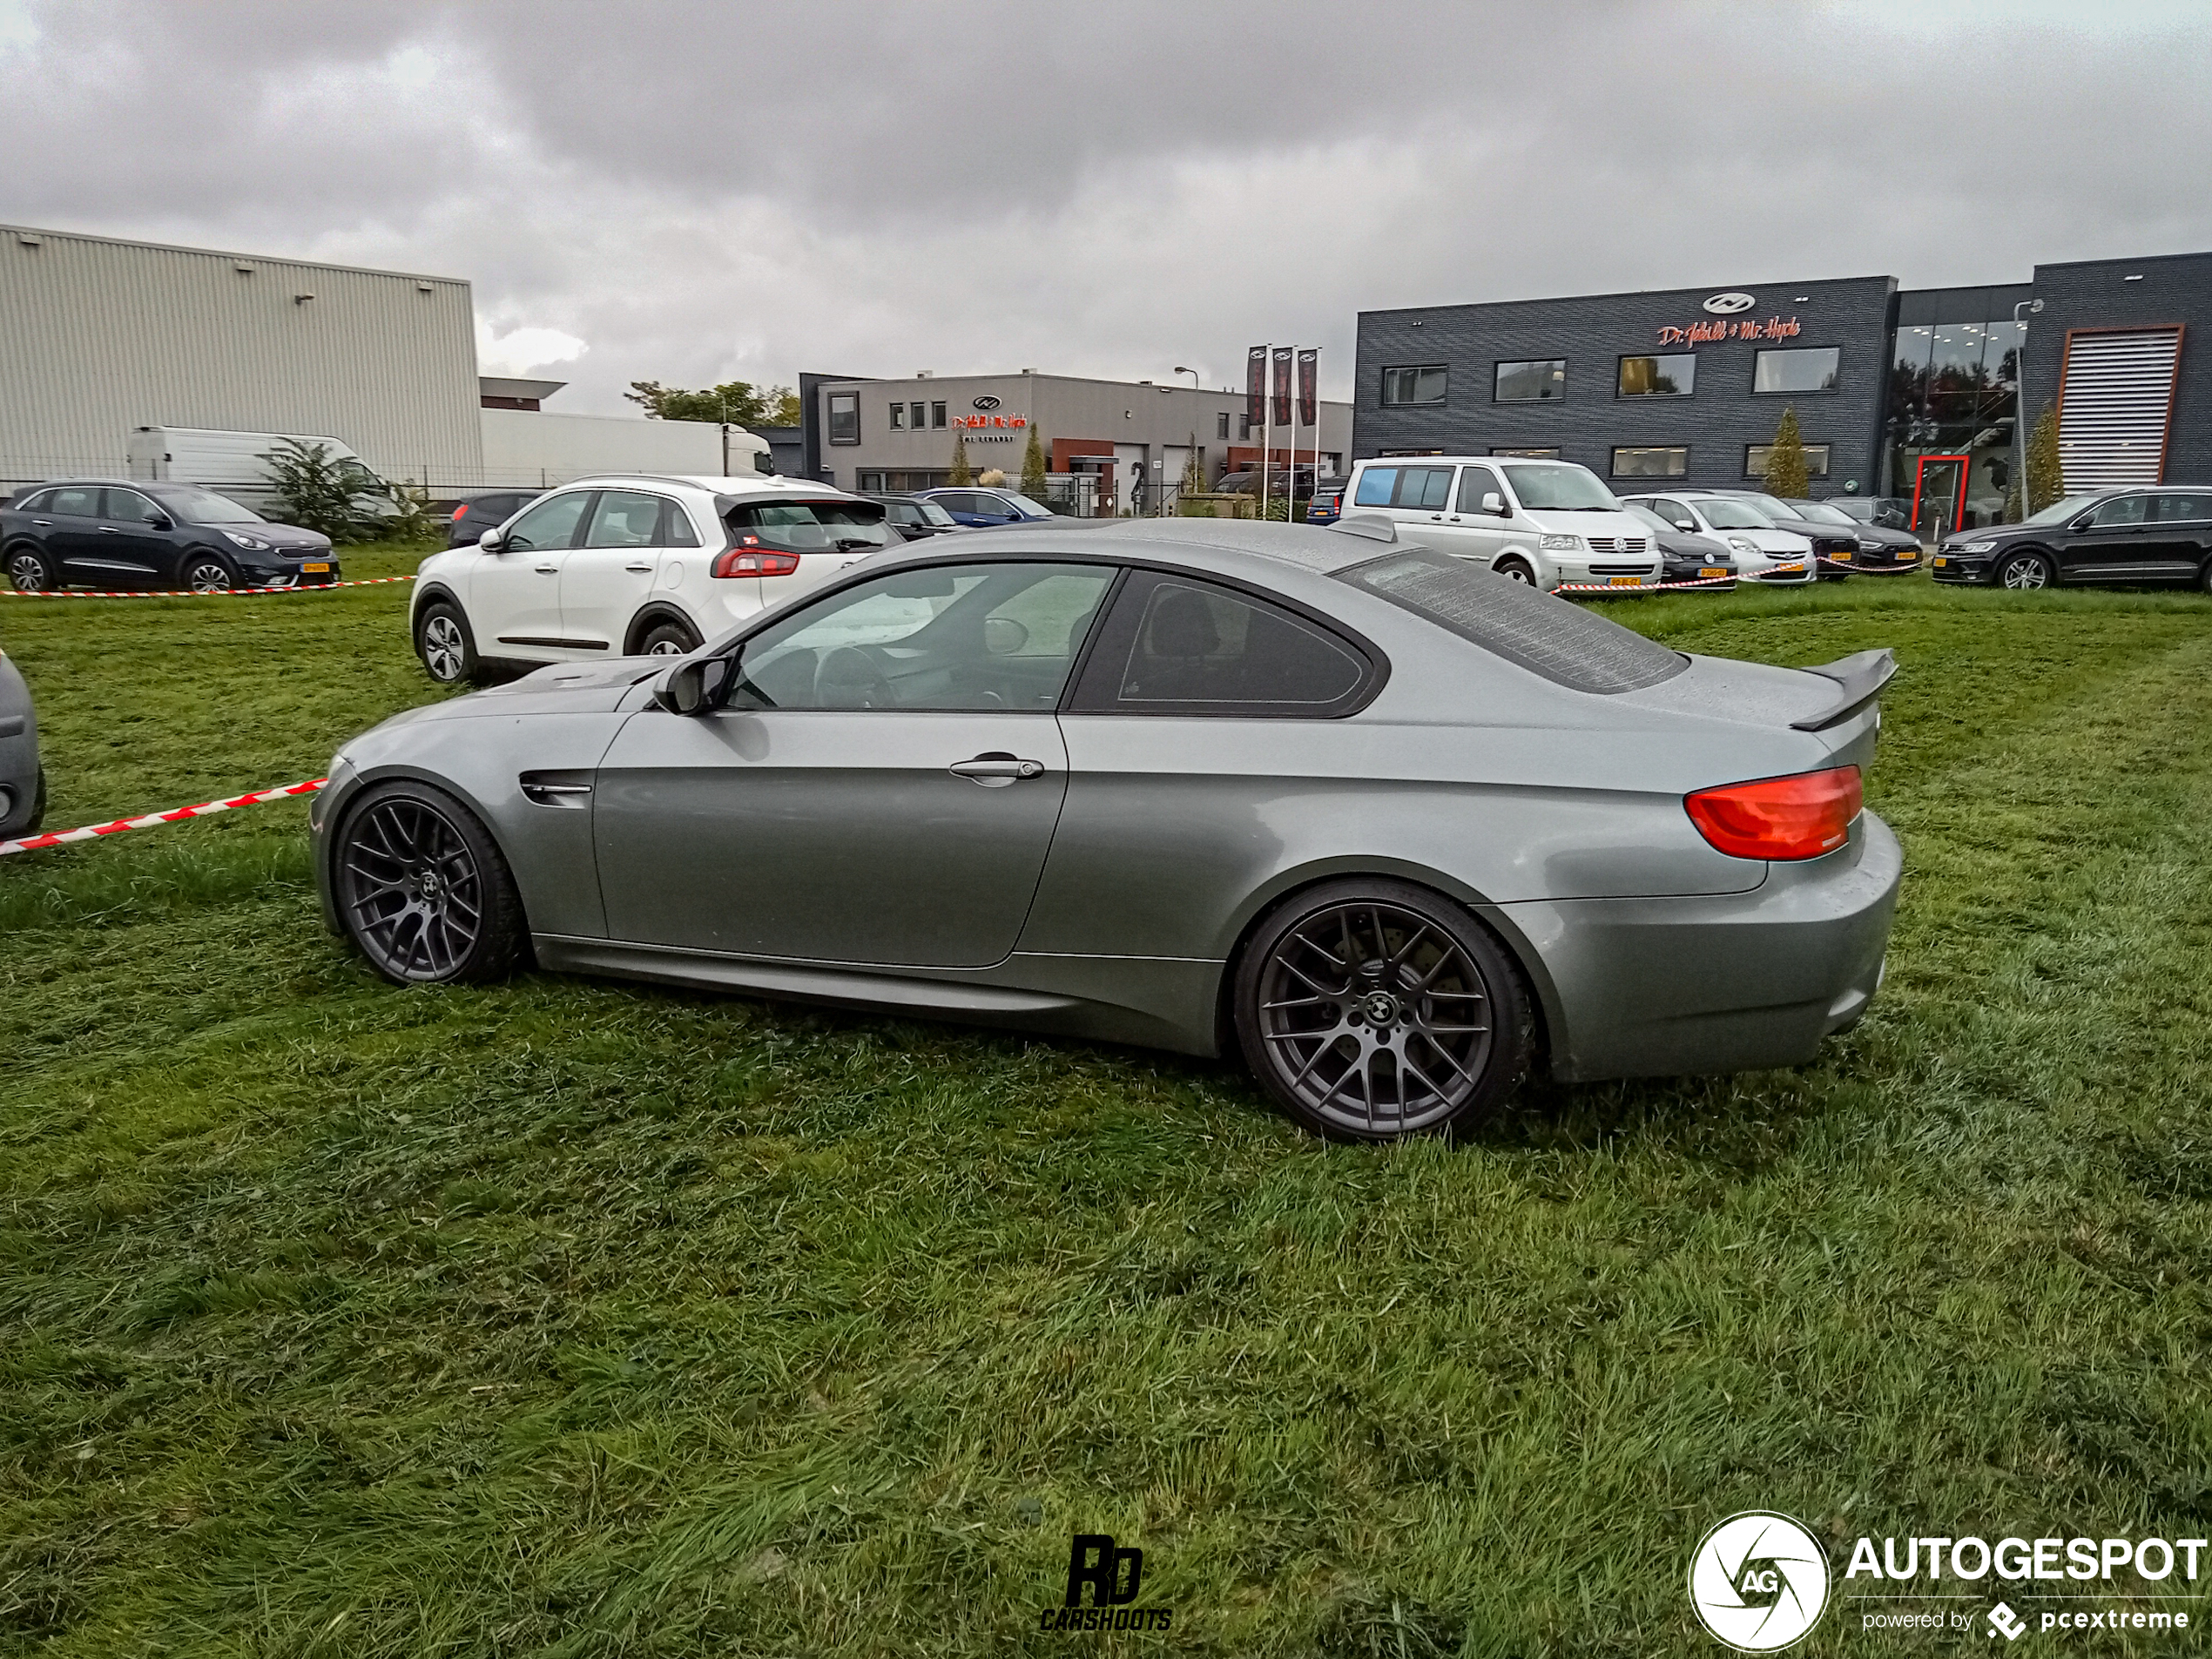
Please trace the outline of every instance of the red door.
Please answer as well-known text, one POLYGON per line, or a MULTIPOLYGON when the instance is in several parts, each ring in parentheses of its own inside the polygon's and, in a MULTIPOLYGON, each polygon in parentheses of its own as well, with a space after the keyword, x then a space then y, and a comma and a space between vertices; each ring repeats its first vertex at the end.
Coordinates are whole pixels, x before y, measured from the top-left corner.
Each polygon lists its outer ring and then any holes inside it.
POLYGON ((1919 457, 1916 475, 1912 528, 1924 542, 1938 542, 1949 531, 1962 529, 1971 458, 1963 455, 1925 455, 1919 457))

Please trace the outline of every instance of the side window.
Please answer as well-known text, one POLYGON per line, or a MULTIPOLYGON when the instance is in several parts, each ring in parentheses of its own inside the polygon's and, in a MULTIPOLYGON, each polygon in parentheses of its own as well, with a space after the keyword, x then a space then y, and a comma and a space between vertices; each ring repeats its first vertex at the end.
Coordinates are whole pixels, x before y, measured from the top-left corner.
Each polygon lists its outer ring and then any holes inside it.
POLYGON ((1462 513, 1480 513, 1483 511, 1482 498, 1487 494, 1497 494, 1502 502, 1506 499, 1502 487, 1496 475, 1487 467, 1470 466, 1462 469, 1458 497, 1458 510, 1462 513))
POLYGON ((621 549, 653 546, 657 543, 664 498, 640 492, 611 489, 601 491, 582 546, 621 549))
POLYGON ((97 517, 99 513, 101 491, 97 488, 67 487, 52 491, 41 510, 59 516, 97 517))
POLYGON ((52 511, 51 503, 56 492, 51 490, 44 490, 30 495, 15 503, 14 510, 45 513, 52 511))
POLYGON ((1354 499, 1354 505, 1386 507, 1393 504, 1400 469, 1396 468, 1371 468, 1362 470, 1354 499))
POLYGON ((2212 519, 2212 496, 2202 494, 2185 495, 2166 494, 2157 497, 2156 518, 2160 523, 2202 523, 2212 519))
POLYGON ((809 605, 745 642, 731 706, 746 710, 867 710, 938 711, 1050 711, 1056 706, 1071 666, 1115 574, 1114 567, 1023 563, 959 565, 890 572, 809 605))
POLYGON ((535 506, 516 521, 505 545, 517 550, 565 549, 572 545, 583 513, 592 498, 593 492, 582 490, 552 496, 535 506))
POLYGON ((115 489, 106 490, 106 503, 103 516, 113 522, 127 523, 147 523, 152 522, 159 511, 152 501, 136 491, 115 489))
POLYGON ((1115 603, 1072 706, 1082 712, 1326 716, 1348 711, 1372 677, 1367 659, 1321 627, 1273 604, 1203 582, 1154 572, 1134 572, 1115 603))
POLYGON ((2138 525, 2144 522, 2150 497, 2140 494, 2112 500, 2099 508, 2093 521, 2093 527, 2098 529, 2138 525))
POLYGON ((695 548, 701 544, 694 529, 689 514, 680 503, 671 499, 664 499, 659 544, 670 547, 695 548))
POLYGON ((1395 505, 1410 509, 1440 509, 1449 503, 1453 469, 1447 468, 1407 468, 1401 470, 1399 486, 1395 505))
POLYGON ((1678 529, 1686 529, 1693 531, 1697 528, 1695 517, 1683 503, 1666 498, 1655 498, 1650 504, 1653 509, 1669 523, 1678 529))

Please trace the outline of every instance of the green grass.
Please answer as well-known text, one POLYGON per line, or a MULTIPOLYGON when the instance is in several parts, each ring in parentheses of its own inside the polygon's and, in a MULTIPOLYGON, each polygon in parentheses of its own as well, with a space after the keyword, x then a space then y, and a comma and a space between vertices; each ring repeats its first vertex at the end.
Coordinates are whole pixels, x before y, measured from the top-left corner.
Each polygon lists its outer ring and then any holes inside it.
MULTIPOLYGON (((1294 1133, 1230 1066, 535 974, 479 990, 398 991, 319 929, 296 804, 0 861, 0 1650, 62 1654, 970 1654, 1150 1651, 1217 1655, 1711 1654, 1680 1588, 1696 1538, 1736 1508, 1780 1507, 1843 1542, 1859 1534, 2202 1535, 2212 1529, 2212 1188, 2203 1101, 2212 1034, 2212 602, 2189 595, 1951 593, 1914 581, 1625 603, 1610 611, 1686 648, 1804 664, 1886 644, 1901 658, 1870 798, 1905 838, 1908 870, 1885 989, 1867 1022, 1795 1072, 1527 1092, 1509 1115, 1455 1145, 1332 1149, 1294 1133), (1176 1609, 1166 1636, 1038 1635, 1076 1529, 1144 1548, 1143 1604, 1176 1609)), ((344 736, 432 692, 406 650, 400 589, 258 600, 0 603, 0 637, 39 695, 57 827, 317 775, 344 736)), ((1838 1608, 1799 1652, 1896 1651, 1838 1608)))

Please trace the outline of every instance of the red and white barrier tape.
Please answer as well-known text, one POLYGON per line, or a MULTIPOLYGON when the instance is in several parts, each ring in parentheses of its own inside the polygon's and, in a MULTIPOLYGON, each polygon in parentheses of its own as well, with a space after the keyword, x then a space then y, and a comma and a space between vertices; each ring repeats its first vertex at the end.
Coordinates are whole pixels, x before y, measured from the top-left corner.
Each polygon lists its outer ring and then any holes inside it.
MULTIPOLYGON (((1608 583, 1561 584, 1554 592, 1590 591, 1628 594, 1691 590, 1733 583, 1740 580, 1759 580, 1776 571, 1798 572, 1805 570, 1804 560, 1762 567, 1754 570, 1741 570, 1728 576, 1668 583, 1616 586, 1608 583)), ((1922 568, 1917 561, 1889 568, 1865 567, 1819 556, 1818 563, 1848 573, 1870 576, 1911 574, 1922 568)))
POLYGON ((199 590, 24 590, 10 587, 0 588, 0 596, 30 599, 191 597, 246 597, 330 590, 336 589, 401 583, 417 579, 414 573, 401 576, 273 587, 199 590))
POLYGON ((326 786, 327 779, 319 779, 215 801, 62 832, 45 833, 0 843, 0 856, 103 838, 125 831, 157 826, 280 799, 312 793, 326 786))

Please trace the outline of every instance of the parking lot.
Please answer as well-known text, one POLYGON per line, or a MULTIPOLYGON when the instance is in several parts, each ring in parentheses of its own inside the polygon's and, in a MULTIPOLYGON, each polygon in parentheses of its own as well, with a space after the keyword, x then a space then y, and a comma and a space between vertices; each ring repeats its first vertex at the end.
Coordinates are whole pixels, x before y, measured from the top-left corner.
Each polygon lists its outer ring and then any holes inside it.
MULTIPOLYGON (((1900 661, 1867 800, 1903 837, 1907 873, 1882 997, 1801 1071, 1524 1092, 1511 1116, 1458 1144, 1333 1148, 1297 1133, 1231 1065, 532 974, 483 988, 396 990, 320 929, 297 804, 0 860, 0 1634, 23 1642, 66 1626, 77 1651, 450 1651, 1062 1652, 1036 1614, 1059 1599, 1071 1530, 1143 1541, 1145 1601, 1175 1617, 1129 1648, 1230 1655, 1698 1651, 1671 1563, 1714 1515, 1777 1504, 1839 1540, 1875 1514, 2124 1534, 2205 1503, 2212 1231, 2201 1102, 2212 1044, 2212 597, 2181 592, 1942 590, 1922 578, 1614 603, 1607 612, 1684 650, 1805 664, 1890 645, 1900 661)), ((36 689, 57 829, 320 775, 339 741, 428 697, 396 586, 271 597, 0 602, 0 641, 36 689)), ((348 577, 408 570, 413 556, 347 549, 348 577)))

